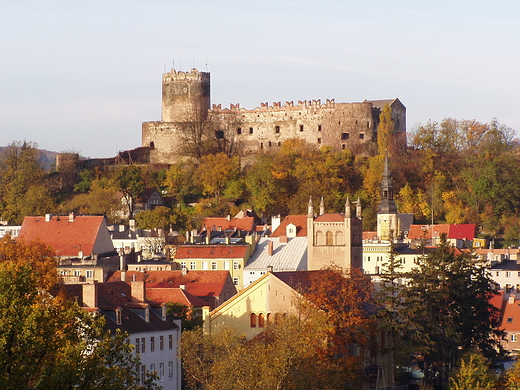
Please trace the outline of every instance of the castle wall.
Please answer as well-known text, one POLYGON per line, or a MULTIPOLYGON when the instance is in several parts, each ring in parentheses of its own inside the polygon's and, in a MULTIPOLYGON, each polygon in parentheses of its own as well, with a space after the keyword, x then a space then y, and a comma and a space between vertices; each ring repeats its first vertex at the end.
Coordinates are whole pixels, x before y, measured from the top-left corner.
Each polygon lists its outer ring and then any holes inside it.
POLYGON ((142 146, 151 147, 150 159, 152 163, 173 163, 179 159, 180 134, 186 126, 186 122, 202 122, 207 118, 213 125, 214 130, 220 130, 226 141, 238 146, 244 155, 260 151, 274 151, 289 139, 301 139, 317 147, 328 146, 338 150, 347 149, 357 153, 371 154, 377 147, 377 126, 379 122, 379 114, 384 104, 391 103, 397 133, 406 133, 406 109, 397 99, 385 101, 366 101, 359 103, 337 103, 332 99, 322 104, 320 100, 299 101, 296 105, 292 102, 263 103, 257 108, 250 110, 243 109, 237 104, 223 109, 221 105, 214 105, 210 110, 210 82, 209 73, 193 69, 189 72, 179 72, 173 70, 163 75, 162 122, 144 122, 142 128, 142 146))

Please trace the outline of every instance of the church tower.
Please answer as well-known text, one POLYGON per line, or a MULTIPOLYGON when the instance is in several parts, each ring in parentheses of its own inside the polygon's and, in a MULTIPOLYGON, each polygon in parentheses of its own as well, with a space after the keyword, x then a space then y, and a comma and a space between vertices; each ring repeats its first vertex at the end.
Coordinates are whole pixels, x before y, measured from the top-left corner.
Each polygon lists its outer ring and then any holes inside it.
POLYGON ((386 153, 385 158, 383 176, 381 186, 380 201, 377 213, 377 234, 380 240, 387 241, 398 236, 400 229, 399 227, 397 207, 394 200, 394 189, 389 166, 388 154, 386 153))
POLYGON ((186 72, 172 70, 168 73, 163 74, 162 87, 162 122, 194 122, 206 119, 210 108, 210 72, 201 72, 196 69, 186 72))
POLYGON ((329 265, 334 264, 346 269, 355 268, 361 268, 362 264, 362 246, 361 209, 361 204, 359 200, 356 209, 356 216, 353 215, 349 198, 347 198, 345 205, 344 213, 326 213, 323 197, 321 200, 319 215, 315 216, 313 207, 312 198, 309 202, 307 218, 307 234, 308 246, 307 250, 308 270, 318 270, 329 265))

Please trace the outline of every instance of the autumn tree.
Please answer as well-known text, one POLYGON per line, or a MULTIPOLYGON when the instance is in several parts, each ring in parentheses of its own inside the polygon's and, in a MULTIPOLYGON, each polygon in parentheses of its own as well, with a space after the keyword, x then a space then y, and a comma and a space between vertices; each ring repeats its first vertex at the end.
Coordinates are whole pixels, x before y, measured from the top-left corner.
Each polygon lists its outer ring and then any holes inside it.
POLYGON ((392 108, 386 103, 382 111, 379 116, 379 123, 377 129, 377 137, 378 151, 379 155, 384 156, 387 151, 391 146, 392 138, 394 134, 394 124, 392 118, 392 108))
POLYGON ((121 167, 119 168, 115 175, 115 182, 118 190, 122 192, 125 203, 128 209, 129 218, 133 218, 136 201, 142 196, 146 188, 146 184, 142 170, 139 166, 133 165, 121 167))
POLYGON ((495 389, 496 380, 494 374, 491 370, 488 363, 484 357, 484 356, 478 353, 471 353, 461 360, 459 369, 456 372, 450 379, 450 390, 465 390, 469 389, 490 390, 495 389))
POLYGON ((24 141, 25 142, 13 142, 5 149, 0 157, 0 208, 1 218, 15 224, 20 224, 25 216, 24 212, 31 212, 50 209, 54 208, 51 198, 43 185, 44 172, 39 160, 39 154, 36 144, 24 141), (34 205, 32 209, 24 204, 31 201, 34 205), (38 202, 44 202, 40 206, 36 206, 38 202))
POLYGON ((240 170, 240 165, 237 157, 228 157, 225 153, 221 153, 214 155, 209 155, 201 157, 201 162, 194 174, 195 175, 194 180, 202 189, 203 195, 212 195, 216 198, 219 199, 228 182, 230 181, 238 175, 240 170))
POLYGON ((0 388, 5 389, 113 389, 157 389, 151 377, 139 384, 135 375, 135 367, 139 362, 139 358, 133 356, 131 346, 123 334, 112 335, 103 330, 104 318, 100 316, 93 316, 79 307, 74 301, 68 300, 60 295, 52 295, 38 287, 46 284, 39 280, 39 275, 29 264, 21 264, 4 258, 0 265, 0 356, 0 388))
POLYGON ((170 208, 163 206, 159 206, 151 210, 145 210, 140 212, 136 214, 135 218, 138 228, 143 229, 164 229, 168 228, 171 223, 172 214, 172 210, 170 208))

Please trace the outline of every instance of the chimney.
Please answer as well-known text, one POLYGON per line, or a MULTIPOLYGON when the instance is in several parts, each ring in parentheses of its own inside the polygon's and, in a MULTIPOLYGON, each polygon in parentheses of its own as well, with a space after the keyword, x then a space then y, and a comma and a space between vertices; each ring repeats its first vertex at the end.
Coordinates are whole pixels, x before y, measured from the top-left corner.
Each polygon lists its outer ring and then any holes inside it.
POLYGON ((508 301, 509 304, 514 304, 515 302, 515 296, 514 294, 510 294, 508 301))
POLYGON ((181 274, 184 276, 187 275, 188 271, 186 266, 182 266, 181 270, 181 274))
POLYGON ((270 273, 274 272, 273 271, 273 267, 274 266, 270 265, 267 267, 267 271, 270 273))
POLYGON ((178 287, 182 290, 185 290, 186 288, 186 286, 185 285, 181 285, 178 287))
POLYGON ((121 270, 121 278, 120 276, 121 281, 126 282, 126 270, 121 270))
POLYGON ((230 221, 231 219, 231 215, 227 215, 227 220, 230 221))
POLYGON ((225 239, 225 244, 229 245, 231 242, 231 240, 229 236, 226 236, 225 239))
POLYGON ((94 280, 94 282, 90 284, 83 284, 82 287, 82 291, 83 305, 90 308, 96 308, 98 303, 97 300, 97 284, 94 280))
POLYGON ((45 222, 50 222, 52 218, 52 214, 45 214, 45 222))
POLYGON ((273 256, 273 241, 270 241, 269 239, 268 244, 268 254, 269 256, 273 256))
POLYGON ((132 299, 141 302, 145 302, 146 300, 146 290, 145 281, 143 280, 141 281, 134 281, 130 282, 132 299))
POLYGON ((74 221, 74 217, 75 217, 73 212, 69 213, 69 222, 73 222, 74 221))
POLYGON ((210 234, 208 231, 208 234, 206 235, 206 239, 205 242, 206 240, 206 244, 210 244, 210 234))
POLYGON ((135 221, 134 219, 130 219, 129 222, 129 229, 132 231, 136 230, 135 229, 135 221))
POLYGON ((82 260, 83 260, 84 256, 84 252, 81 250, 79 250, 78 253, 78 258, 82 260))

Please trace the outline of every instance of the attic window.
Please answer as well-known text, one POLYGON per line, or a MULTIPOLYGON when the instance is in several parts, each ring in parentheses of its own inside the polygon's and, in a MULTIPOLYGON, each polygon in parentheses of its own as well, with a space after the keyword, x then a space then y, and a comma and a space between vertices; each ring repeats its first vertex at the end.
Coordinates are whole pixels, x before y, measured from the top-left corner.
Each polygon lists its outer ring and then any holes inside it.
POLYGON ((513 317, 508 317, 507 322, 508 323, 512 323, 513 321, 513 317))
POLYGON ((116 323, 117 325, 121 325, 122 321, 122 317, 121 314, 122 314, 120 309, 118 309, 115 311, 116 317, 116 323))

